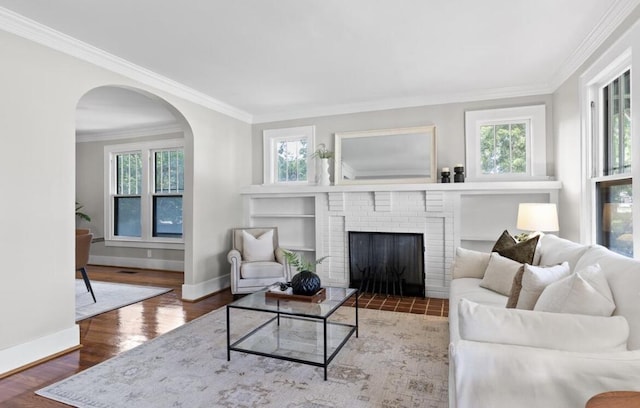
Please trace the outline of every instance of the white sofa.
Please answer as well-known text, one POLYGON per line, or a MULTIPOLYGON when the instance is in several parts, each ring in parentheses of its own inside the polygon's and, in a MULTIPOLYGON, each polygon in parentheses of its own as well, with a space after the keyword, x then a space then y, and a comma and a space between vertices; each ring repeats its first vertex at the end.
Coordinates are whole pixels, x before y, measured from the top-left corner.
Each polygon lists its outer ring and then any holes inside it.
POLYGON ((585 246, 550 235, 543 235, 535 252, 539 265, 555 265, 567 260, 572 273, 597 263, 605 274, 616 307, 612 317, 602 317, 512 309, 505 308, 508 297, 481 287, 482 276, 454 266, 450 292, 450 356, 449 406, 453 408, 548 407, 584 407, 589 398, 601 392, 620 390, 640 391, 640 262, 614 253, 599 245, 585 246))

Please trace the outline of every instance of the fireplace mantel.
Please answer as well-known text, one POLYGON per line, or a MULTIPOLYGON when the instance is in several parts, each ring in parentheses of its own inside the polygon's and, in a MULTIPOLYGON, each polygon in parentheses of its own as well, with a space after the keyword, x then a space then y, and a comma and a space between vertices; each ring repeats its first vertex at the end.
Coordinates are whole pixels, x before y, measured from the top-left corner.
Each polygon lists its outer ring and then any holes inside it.
POLYGON ((317 269, 324 285, 349 286, 348 231, 421 233, 424 237, 425 250, 426 296, 447 298, 450 279, 450 267, 457 246, 487 251, 504 229, 517 233, 515 226, 518 203, 523 202, 557 202, 561 183, 556 181, 531 181, 527 182, 477 182, 471 183, 321 186, 307 185, 288 186, 254 185, 242 190, 246 226, 278 226, 281 247, 297 251, 311 259, 329 256, 317 269))

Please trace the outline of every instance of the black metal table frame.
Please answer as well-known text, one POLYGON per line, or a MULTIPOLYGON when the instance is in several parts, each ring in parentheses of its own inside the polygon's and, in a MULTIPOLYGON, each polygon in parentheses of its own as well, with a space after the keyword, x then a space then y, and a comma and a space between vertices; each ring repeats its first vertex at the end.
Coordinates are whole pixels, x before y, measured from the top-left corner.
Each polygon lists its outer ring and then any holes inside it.
POLYGON ((283 360, 320 367, 324 368, 324 380, 327 381, 327 367, 342 348, 355 332, 356 338, 359 338, 358 309, 358 297, 359 291, 356 289, 352 294, 346 297, 329 313, 325 316, 319 316, 281 311, 275 311, 252 307, 234 305, 233 303, 227 305, 226 309, 227 327, 227 361, 231 360, 231 351, 235 351, 278 359, 283 360), (237 347, 241 342, 250 337, 262 328, 276 320, 279 327, 281 315, 285 318, 307 320, 312 320, 318 323, 322 320, 323 328, 324 363, 320 363, 307 360, 261 352, 237 347), (277 315, 247 333, 237 340, 231 343, 230 325, 230 310, 231 308, 268 313, 272 313, 277 315), (328 322, 329 317, 336 311, 349 299, 355 295, 355 325, 336 322, 328 322), (351 328, 349 332, 344 338, 331 355, 328 355, 327 348, 327 324, 344 326, 351 328))

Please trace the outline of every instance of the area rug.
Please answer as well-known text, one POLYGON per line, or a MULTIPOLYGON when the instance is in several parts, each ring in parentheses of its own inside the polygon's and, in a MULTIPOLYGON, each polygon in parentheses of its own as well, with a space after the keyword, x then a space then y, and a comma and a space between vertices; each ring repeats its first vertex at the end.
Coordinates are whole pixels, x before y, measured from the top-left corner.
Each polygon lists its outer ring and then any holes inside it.
POLYGON ((91 293, 87 290, 83 280, 77 278, 76 283, 76 322, 99 314, 125 306, 171 291, 172 289, 159 287, 135 285, 94 281, 90 281, 97 301, 94 303, 91 293))
MULTIPOLYGON (((395 312, 361 309, 359 338, 352 336, 329 366, 327 382, 322 368, 231 351, 231 361, 227 361, 226 344, 226 308, 221 308, 89 369, 38 391, 39 395, 77 407, 152 407, 156 408, 171 407, 208 408, 213 407, 419 407, 427 408, 447 407, 448 355, 448 322, 446 318, 395 312)), ((232 339, 249 329, 265 315, 254 317, 256 312, 232 310, 232 339), (235 313, 245 313, 239 319, 235 313)), ((353 321, 354 308, 343 307, 336 314, 336 320, 353 321)))

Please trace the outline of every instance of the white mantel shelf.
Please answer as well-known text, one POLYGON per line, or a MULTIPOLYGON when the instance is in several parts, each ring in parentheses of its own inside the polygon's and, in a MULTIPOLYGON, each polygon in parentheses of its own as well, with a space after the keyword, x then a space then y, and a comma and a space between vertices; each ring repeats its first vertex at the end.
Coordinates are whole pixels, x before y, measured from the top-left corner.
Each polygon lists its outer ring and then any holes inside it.
POLYGON ((458 191, 462 192, 479 191, 500 191, 535 190, 559 190, 563 187, 561 181, 501 181, 497 182, 480 182, 446 183, 402 184, 375 184, 341 185, 322 186, 301 184, 288 186, 278 185, 251 185, 242 189, 240 194, 261 194, 316 193, 378 191, 449 191, 453 192, 458 191))

